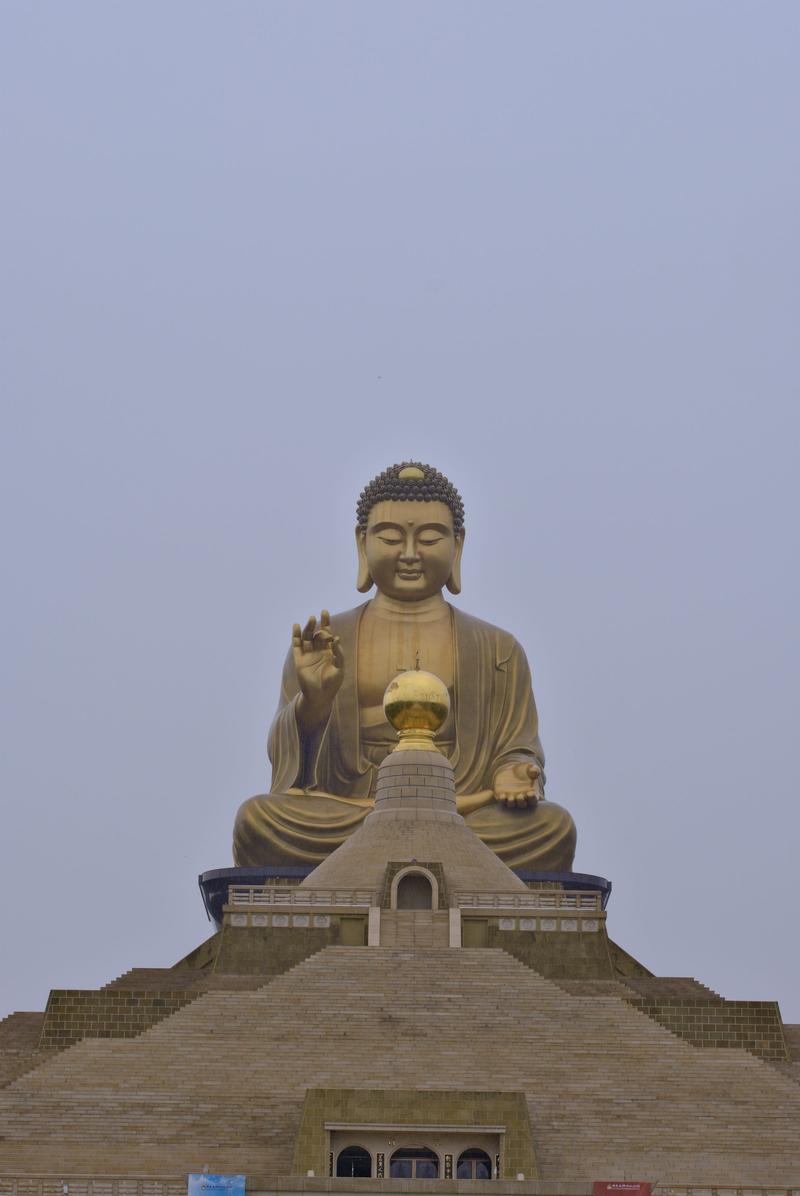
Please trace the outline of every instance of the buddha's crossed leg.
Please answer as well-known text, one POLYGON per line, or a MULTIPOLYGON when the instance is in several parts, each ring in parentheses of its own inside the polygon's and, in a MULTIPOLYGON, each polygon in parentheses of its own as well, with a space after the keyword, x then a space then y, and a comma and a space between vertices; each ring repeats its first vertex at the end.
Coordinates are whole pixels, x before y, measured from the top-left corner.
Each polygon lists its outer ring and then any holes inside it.
MULTIPOLYGON (((293 790, 286 793, 261 795, 251 798, 240 807, 235 823, 233 849, 236 866, 318 865, 358 828, 374 806, 373 798, 350 798, 314 791, 293 790)), ((458 807, 464 812, 467 826, 510 867, 547 871, 570 871, 574 857, 576 838, 575 825, 567 810, 546 800, 539 801, 535 807, 510 808, 500 803, 487 791, 486 795, 471 795, 457 798, 458 807)))

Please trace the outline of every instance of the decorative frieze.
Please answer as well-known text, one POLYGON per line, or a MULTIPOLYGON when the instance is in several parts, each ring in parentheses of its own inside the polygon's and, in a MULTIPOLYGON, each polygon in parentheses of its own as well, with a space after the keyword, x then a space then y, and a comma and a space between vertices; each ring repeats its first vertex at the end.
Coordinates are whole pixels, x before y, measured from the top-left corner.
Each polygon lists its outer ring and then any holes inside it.
POLYGON ((506 916, 502 916, 497 919, 497 925, 500 931, 520 931, 534 933, 538 931, 545 932, 584 932, 595 933, 599 931, 601 924, 601 919, 597 917, 588 918, 578 917, 560 917, 546 916, 517 918, 506 916))

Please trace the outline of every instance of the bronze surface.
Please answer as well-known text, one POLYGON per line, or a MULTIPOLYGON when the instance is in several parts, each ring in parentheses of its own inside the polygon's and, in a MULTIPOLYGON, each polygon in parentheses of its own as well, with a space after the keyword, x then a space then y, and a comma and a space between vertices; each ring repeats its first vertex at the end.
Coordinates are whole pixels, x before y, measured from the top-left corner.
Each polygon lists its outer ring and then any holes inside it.
MULTIPOLYGON (((273 768, 271 792, 246 801, 238 812, 234 834, 234 858, 238 864, 318 863, 348 837, 371 809, 378 764, 397 744, 395 730, 413 708, 385 710, 383 696, 400 669, 418 659, 424 667, 418 671, 441 679, 450 704, 436 730, 436 744, 453 762, 459 810, 480 837, 510 866, 568 871, 574 855, 575 827, 567 811, 544 800, 544 761, 528 665, 523 649, 512 636, 447 604, 442 591, 460 592, 464 529, 455 532, 452 509, 446 502, 419 498, 419 467, 414 464, 398 469, 395 494, 410 486, 409 496, 378 500, 356 531, 359 591, 378 591, 359 609, 331 616, 326 612, 294 626, 291 647, 284 669, 279 705, 269 736, 269 753, 273 768)), ((426 715, 433 723, 442 713, 431 706, 426 715)), ((419 722, 418 708, 410 717, 419 722)))

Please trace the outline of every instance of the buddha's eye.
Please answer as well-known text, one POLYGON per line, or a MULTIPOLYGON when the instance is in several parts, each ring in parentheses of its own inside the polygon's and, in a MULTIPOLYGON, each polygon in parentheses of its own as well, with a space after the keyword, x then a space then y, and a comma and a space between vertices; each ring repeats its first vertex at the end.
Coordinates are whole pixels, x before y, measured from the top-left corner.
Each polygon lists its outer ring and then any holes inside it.
POLYGON ((424 547, 432 547, 439 543, 443 537, 439 536, 429 537, 422 538, 417 542, 424 547))
POLYGON ((402 540, 400 537, 396 537, 386 536, 383 535, 378 537, 384 544, 391 546, 396 546, 401 544, 402 540))

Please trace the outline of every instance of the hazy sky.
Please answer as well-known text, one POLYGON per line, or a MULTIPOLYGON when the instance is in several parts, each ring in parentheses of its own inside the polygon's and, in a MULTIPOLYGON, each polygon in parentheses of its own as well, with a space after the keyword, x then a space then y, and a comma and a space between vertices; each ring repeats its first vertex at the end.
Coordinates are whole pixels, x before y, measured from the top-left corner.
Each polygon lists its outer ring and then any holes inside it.
POLYGON ((779 999, 785 1020, 800 1021, 796 864, 798 852, 798 370, 800 159, 800 5, 788 2, 366 3, 4 2, 0 10, 2 346, 2 867, 4 934, 0 1011, 43 1008, 50 987, 96 987, 132 966, 170 966, 210 934, 195 882, 200 870, 230 865, 230 833, 237 804, 270 784, 264 746, 292 622, 320 609, 355 606, 354 503, 363 483, 389 463, 411 456, 437 464, 460 486, 467 510, 462 607, 516 633, 530 655, 548 765, 548 795, 571 809, 580 828, 576 868, 611 877, 610 935, 659 975, 693 975, 729 997, 779 999))

